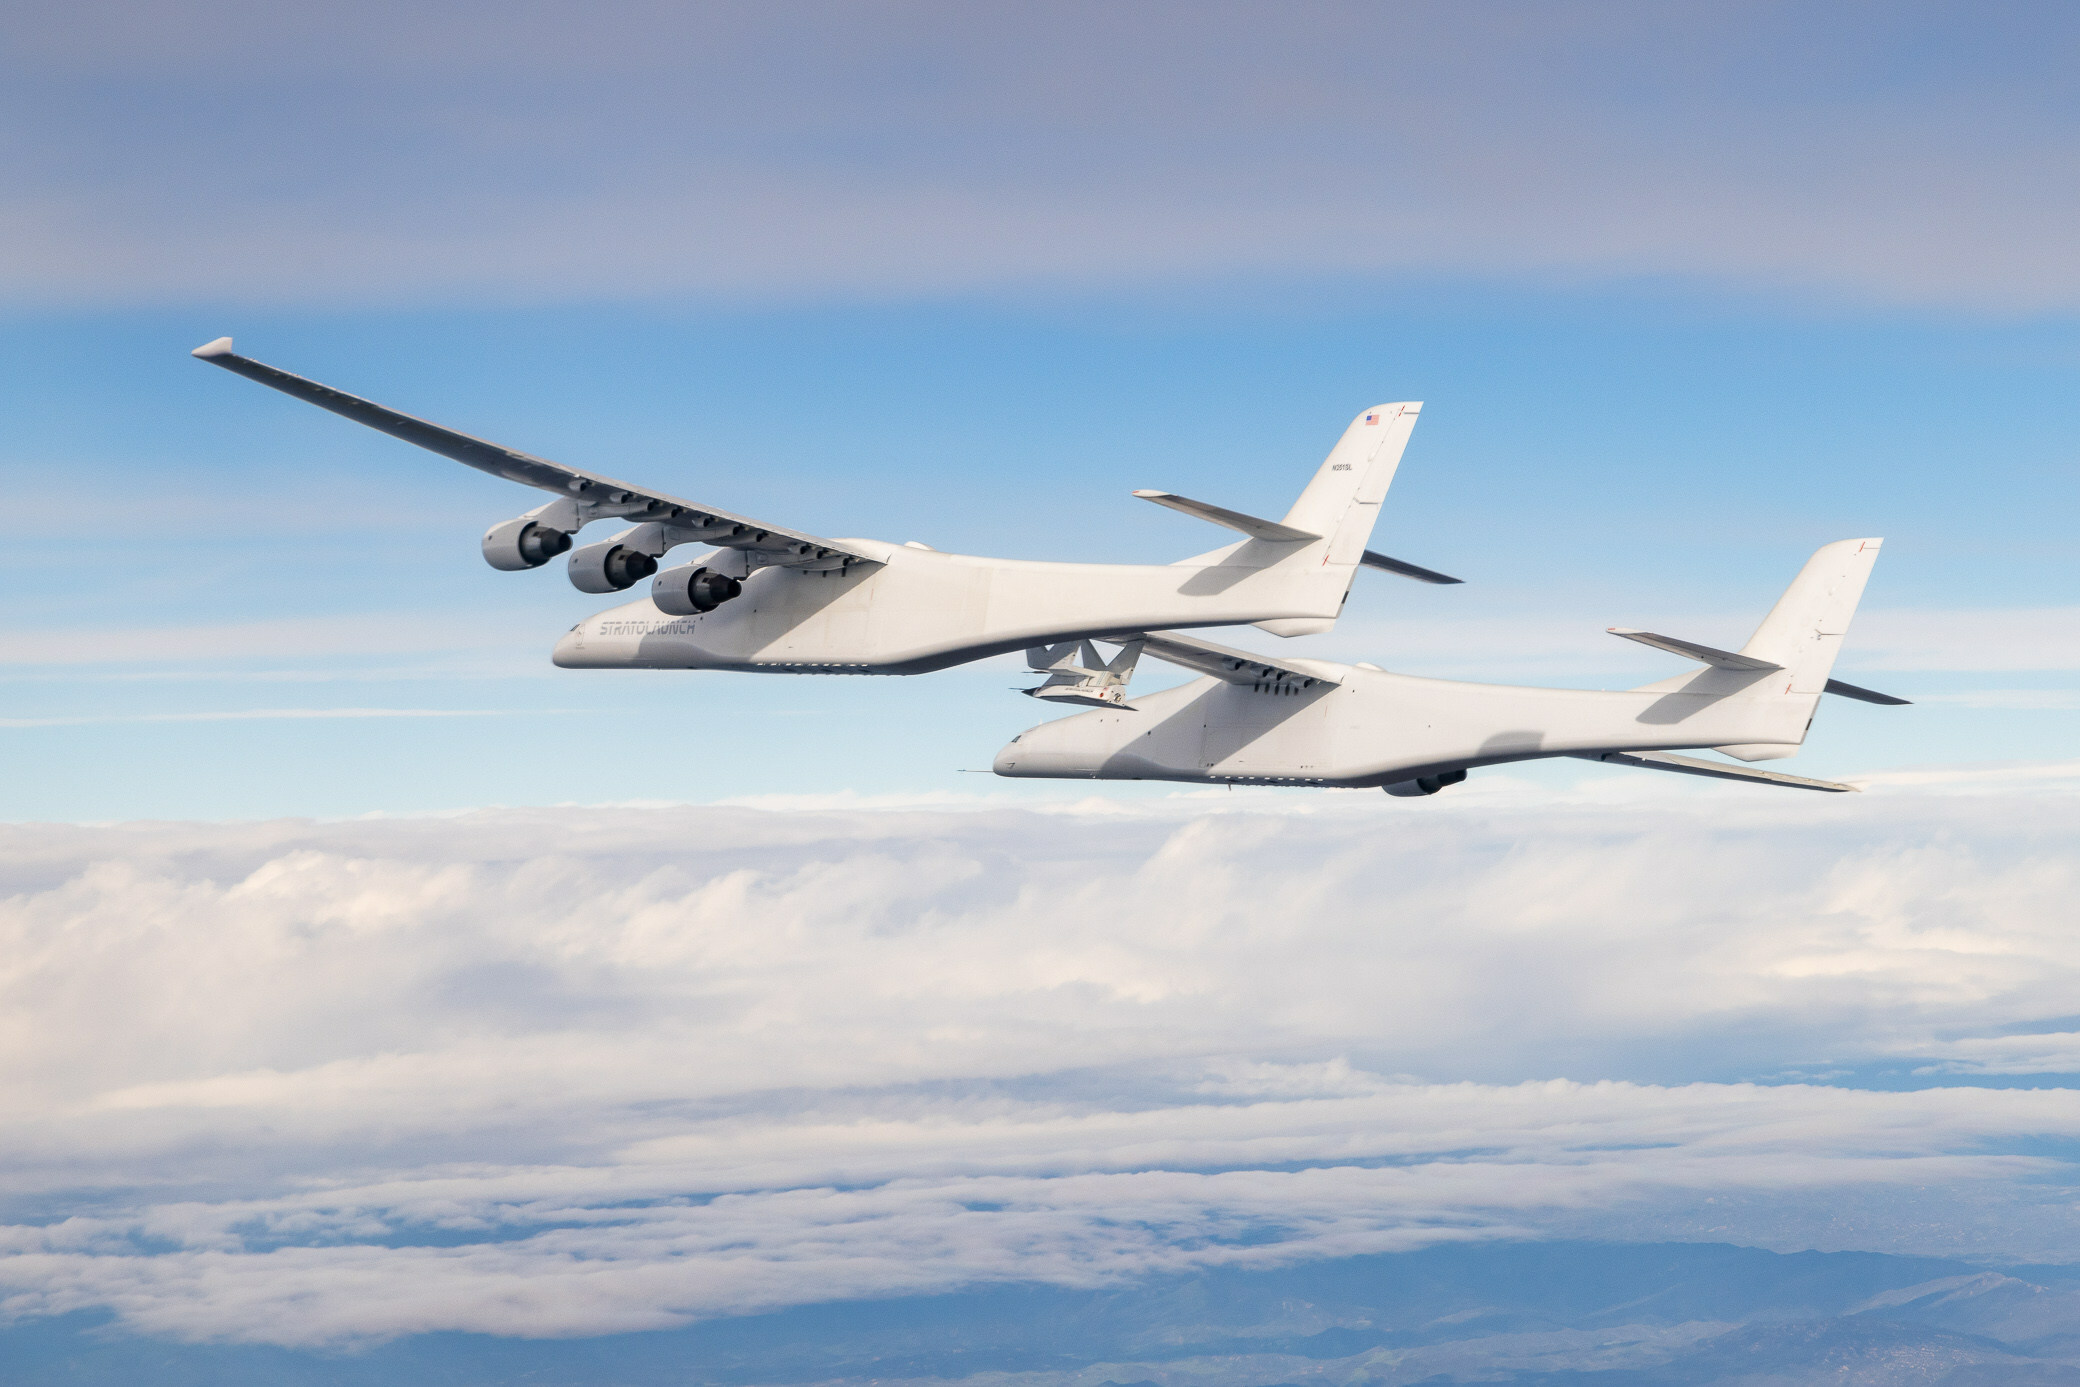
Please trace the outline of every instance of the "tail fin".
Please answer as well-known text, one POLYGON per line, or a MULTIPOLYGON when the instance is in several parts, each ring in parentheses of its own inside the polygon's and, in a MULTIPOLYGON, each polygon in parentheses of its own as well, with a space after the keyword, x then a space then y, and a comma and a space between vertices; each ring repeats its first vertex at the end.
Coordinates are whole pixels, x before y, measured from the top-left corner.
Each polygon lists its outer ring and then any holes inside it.
POLYGON ((1829 675, 1882 544, 1881 538, 1843 540, 1823 546, 1811 557, 1739 654, 1781 667, 1757 683, 1754 691, 1775 696, 1769 702, 1795 711, 1798 727, 1779 727, 1775 738, 1715 748, 1744 761, 1777 759, 1793 755, 1809 730, 1820 695, 1830 687, 1829 675))
POLYGON ((1640 692, 1704 694, 1737 700, 1755 715, 1753 740, 1714 748, 1748 762, 1793 756, 1803 741, 1822 692, 1832 692, 1873 702, 1901 704, 1903 700, 1830 680, 1829 676, 1883 541, 1874 538, 1837 541, 1816 550, 1750 639, 1737 654, 1645 632, 1612 627, 1612 633, 1705 663, 1706 668, 1640 687, 1640 692))
POLYGON ((1819 695, 1824 689, 1882 544, 1879 538, 1841 540, 1821 547, 1810 559, 1739 653, 1781 666, 1786 672, 1775 681, 1777 692, 1819 695))
POLYGON ((1356 418, 1282 521, 1287 527, 1330 538, 1328 564, 1357 566, 1368 543, 1380 505, 1392 481, 1419 414, 1421 402, 1379 404, 1356 418))
POLYGON ((1282 521, 1283 526, 1328 540, 1326 552, 1318 559, 1311 554, 1303 561, 1317 570, 1327 614, 1320 618, 1281 619, 1256 623, 1260 628, 1281 636, 1312 634, 1330 629, 1364 555, 1383 500, 1394 477, 1418 417, 1421 402, 1380 404, 1356 417, 1282 521))

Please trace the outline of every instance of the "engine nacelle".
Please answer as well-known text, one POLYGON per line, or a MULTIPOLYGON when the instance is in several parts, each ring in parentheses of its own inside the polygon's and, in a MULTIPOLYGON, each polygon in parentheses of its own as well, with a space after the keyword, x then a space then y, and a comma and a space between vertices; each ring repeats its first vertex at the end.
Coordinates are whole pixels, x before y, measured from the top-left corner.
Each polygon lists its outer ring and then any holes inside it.
POLYGON ((528 517, 522 517, 493 527, 483 537, 482 548, 485 559, 493 568, 505 571, 523 571, 539 567, 571 548, 572 534, 528 517))
POLYGON ((707 612, 738 596, 743 588, 739 580, 700 564, 676 566, 658 574, 652 583, 652 599, 662 612, 675 616, 692 616, 707 612))
POLYGON ((1386 785, 1383 790, 1389 795, 1399 797, 1424 797, 1432 795, 1447 787, 1464 781, 1468 775, 1464 768, 1386 785))
POLYGON ((596 594, 605 594, 622 591, 657 572, 658 562, 655 557, 620 542, 618 538, 585 546, 572 553, 569 562, 569 579, 579 591, 596 594))

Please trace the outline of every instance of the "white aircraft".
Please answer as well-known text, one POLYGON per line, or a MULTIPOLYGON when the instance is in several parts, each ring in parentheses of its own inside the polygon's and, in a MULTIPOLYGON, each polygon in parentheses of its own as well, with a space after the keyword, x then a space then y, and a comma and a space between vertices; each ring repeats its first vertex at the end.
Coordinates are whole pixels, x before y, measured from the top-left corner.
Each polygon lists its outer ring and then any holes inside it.
POLYGON ((1151 633, 1107 661, 1087 641, 1028 651, 1029 663, 1050 678, 1027 693, 1046 701, 1096 705, 1100 710, 1030 728, 1001 750, 993 766, 998 775, 1300 786, 1382 787, 1393 796, 1426 796, 1464 780, 1470 768, 1554 756, 1825 791, 1856 788, 1670 752, 1710 747, 1746 763, 1792 756, 1804 742, 1822 692, 1893 706, 1907 701, 1831 679, 1831 670, 1882 541, 1856 538, 1826 545, 1814 554, 1746 645, 1734 653, 1639 630, 1612 628, 1610 633, 1696 661, 1703 667, 1630 691, 1588 691, 1484 685, 1397 675, 1370 665, 1264 657, 1169 633, 1151 633), (1123 690, 1141 653, 1204 673, 1189 684, 1129 700, 1123 690))
POLYGON ((553 494, 556 499, 488 530, 481 545, 490 565, 509 572, 534 568, 567 551, 578 529, 599 518, 632 521, 630 528, 569 553, 569 579, 582 591, 606 595, 651 578, 650 596, 581 621, 554 648, 558 666, 877 674, 918 674, 1041 643, 1170 628, 1253 623, 1282 637, 1319 632, 1333 627, 1358 566, 1368 566, 1437 584, 1460 581, 1365 548, 1421 407, 1417 402, 1380 405, 1356 418, 1282 521, 1268 521, 1161 491, 1136 491, 1137 496, 1241 533, 1240 542, 1169 565, 1112 565, 1022 561, 942 553, 921 544, 824 538, 758 521, 527 455, 414 418, 235 354, 228 336, 193 351, 203 360, 470 466, 553 494), (718 546, 692 560, 658 571, 667 551, 691 543, 718 546))

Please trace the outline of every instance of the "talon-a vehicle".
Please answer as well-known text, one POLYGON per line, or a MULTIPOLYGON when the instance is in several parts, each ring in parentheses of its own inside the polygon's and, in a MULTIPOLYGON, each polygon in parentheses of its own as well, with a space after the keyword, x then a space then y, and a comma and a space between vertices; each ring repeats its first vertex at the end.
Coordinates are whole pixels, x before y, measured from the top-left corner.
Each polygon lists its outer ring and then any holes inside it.
POLYGON ((228 337, 194 350, 198 358, 479 470, 547 492, 556 499, 489 529, 481 543, 486 560, 501 571, 538 568, 566 553, 570 581, 585 593, 621 593, 648 579, 648 596, 580 621, 554 648, 558 666, 874 674, 917 674, 1039 644, 1163 629, 1253 623, 1283 637, 1319 632, 1333 627, 1358 567, 1368 566, 1429 582, 1459 581, 1366 549, 1377 515, 1419 414, 1419 403, 1384 404, 1357 416, 1284 518, 1275 523, 1159 490, 1134 494, 1240 533, 1239 542, 1170 564, 1130 565, 1023 561, 939 552, 921 544, 819 537, 537 458, 391 410, 236 354, 228 337), (611 537, 573 548, 579 530, 598 519, 632 522, 611 537), (670 550, 694 544, 713 547, 689 561, 661 566, 670 550))
POLYGON ((1168 632, 1149 633, 1108 659, 1094 646, 1065 644, 1028 651, 1029 664, 1049 678, 1026 692, 1044 701, 1089 705, 1099 709, 1031 728, 1002 749, 993 767, 1002 776, 1301 786, 1380 787, 1395 796, 1431 796, 1481 767, 1555 756, 1828 792, 1856 787, 1675 752, 1710 748, 1747 764, 1790 757, 1803 745, 1823 693, 1896 706, 1907 701, 1836 680, 1830 674, 1882 542, 1856 538, 1825 545, 1813 555, 1748 642, 1737 653, 1625 627, 1610 632, 1696 662, 1699 667, 1628 692, 1500 686, 1406 676, 1368 665, 1259 655, 1168 632), (1124 687, 1144 654, 1202 673, 1202 679, 1159 692, 1127 699, 1124 687))

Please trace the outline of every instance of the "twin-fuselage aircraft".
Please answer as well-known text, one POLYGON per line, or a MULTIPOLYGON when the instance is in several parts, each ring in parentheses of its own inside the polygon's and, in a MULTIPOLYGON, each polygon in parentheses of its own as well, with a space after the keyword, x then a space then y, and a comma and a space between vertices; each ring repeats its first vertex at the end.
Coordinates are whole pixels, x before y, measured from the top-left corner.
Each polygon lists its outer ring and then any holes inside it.
POLYGON ((472 467, 549 493, 553 499, 486 532, 481 551, 494 569, 533 570, 563 555, 574 587, 604 596, 649 581, 648 595, 580 621, 554 647, 558 666, 845 674, 918 674, 1021 649, 1047 678, 1031 695, 1096 710, 1027 731, 995 763, 999 775, 1386 788, 1393 795, 1431 795, 1481 765, 1559 755, 1816 789, 1852 788, 1672 754, 1672 749, 1712 747, 1747 761, 1791 755, 1802 741, 1821 691, 1898 703, 1827 677, 1880 542, 1846 541, 1821 549, 1742 652, 1724 652, 1642 632, 1617 632, 1702 663, 1703 669, 1628 693, 1506 688, 1410 678, 1369 666, 1256 656, 1177 633, 1184 629, 1249 624, 1286 638, 1330 630, 1361 566, 1439 584, 1458 580, 1368 549, 1373 527, 1419 416, 1419 403, 1386 403, 1359 414, 1281 520, 1269 521, 1161 490, 1134 494, 1241 534, 1238 542, 1166 565, 1129 565, 1023 561, 939 552, 914 542, 822 538, 531 456, 384 407, 237 354, 226 337, 195 350, 195 357, 472 467), (1206 676, 1181 687, 1128 700, 1125 688, 1143 652, 1206 676), (627 523, 612 536, 574 548, 578 532, 599 519, 627 523), (669 552, 691 544, 706 551, 665 567, 669 552), (1120 646, 1106 658, 1093 642, 1120 646))
POLYGON ((225 337, 194 351, 203 360, 475 468, 551 493, 556 499, 490 529, 481 542, 487 562, 504 571, 537 568, 566 552, 570 581, 585 593, 612 594, 649 579, 649 596, 580 622, 557 645, 554 662, 567 667, 697 669, 790 673, 915 674, 1064 639, 1252 623, 1285 637, 1324 631, 1334 625, 1358 567, 1371 566, 1432 582, 1457 580, 1371 552, 1365 546, 1419 414, 1415 402, 1380 405, 1355 419, 1282 521, 1267 521, 1158 490, 1135 494, 1240 533, 1239 542, 1167 565, 1127 565, 1021 561, 939 552, 918 544, 817 537, 520 453, 380 406, 238 355, 225 337), (577 531, 598 519, 633 522, 611 537, 573 549, 577 531), (659 567, 667 552, 685 545, 713 546, 691 561, 659 567))

